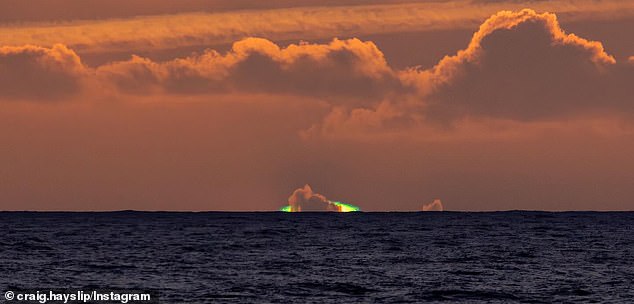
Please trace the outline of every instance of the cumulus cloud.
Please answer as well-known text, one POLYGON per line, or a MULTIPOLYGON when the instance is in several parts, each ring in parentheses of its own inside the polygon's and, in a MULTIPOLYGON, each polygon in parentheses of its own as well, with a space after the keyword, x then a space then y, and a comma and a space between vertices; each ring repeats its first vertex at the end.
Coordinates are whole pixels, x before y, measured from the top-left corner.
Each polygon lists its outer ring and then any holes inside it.
POLYGON ((468 134, 474 132, 456 132, 458 128, 467 127, 491 132, 497 132, 495 126, 504 126, 502 130, 521 127, 514 122, 528 123, 557 120, 562 118, 571 119, 601 115, 616 116, 634 112, 634 107, 630 97, 634 95, 634 67, 630 64, 617 62, 615 58, 607 53, 600 42, 587 40, 563 31, 555 15, 550 13, 538 13, 528 8, 517 12, 502 11, 488 18, 473 36, 468 46, 453 56, 447 56, 430 70, 410 70, 398 72, 403 84, 418 87, 417 94, 403 95, 380 103, 352 109, 335 108, 322 123, 314 126, 305 135, 323 135, 348 139, 368 135, 402 136, 411 137, 416 133, 434 138, 448 130, 455 134, 460 133, 468 134))
POLYGON ((427 116, 433 119, 449 120, 470 115, 507 118, 523 120, 541 119, 581 113, 591 110, 632 110, 630 97, 633 92, 630 86, 620 86, 620 78, 629 76, 604 49, 600 42, 586 40, 575 35, 565 33, 561 28, 554 13, 539 13, 526 9, 518 12, 502 11, 489 18, 474 35, 468 47, 455 55, 446 57, 433 69, 424 73, 431 92, 426 98, 428 103, 427 116))
MULTIPOLYGON (((526 9, 516 12, 502 11, 488 18, 473 36, 467 47, 453 56, 447 56, 431 69, 425 70, 410 69, 398 70, 391 68, 380 49, 373 42, 356 39, 335 39, 328 43, 316 44, 302 42, 282 47, 268 39, 250 38, 240 40, 226 53, 208 50, 201 54, 160 62, 137 56, 125 61, 110 63, 94 68, 83 65, 78 55, 67 47, 58 44, 50 48, 33 46, 3 47, 0 59, 0 77, 4 78, 2 96, 6 98, 46 100, 68 96, 80 91, 85 80, 99 86, 87 91, 103 95, 103 88, 111 88, 116 92, 140 96, 168 94, 190 95, 213 94, 263 94, 297 96, 299 101, 314 98, 328 101, 331 111, 321 122, 302 132, 304 138, 327 135, 354 138, 363 132, 370 137, 398 134, 411 137, 413 133, 434 134, 432 121, 461 126, 465 120, 495 119, 506 121, 539 121, 592 113, 632 113, 630 98, 633 94, 634 65, 627 63, 620 63, 607 53, 600 42, 587 40, 562 30, 555 15, 526 9)), ((494 123, 478 127, 484 131, 494 123)))
POLYGON ((422 207, 422 211, 444 211, 444 208, 442 203, 440 199, 435 199, 434 201, 428 204, 424 204, 422 207))
POLYGON ((339 208, 324 196, 320 194, 313 192, 312 188, 308 185, 306 185, 302 188, 296 189, 288 199, 288 203, 291 208, 290 211, 293 212, 320 211, 339 211, 339 208))
POLYGON ((76 53, 64 46, 57 44, 50 48, 40 47, 31 45, 16 47, 6 46, 0 47, 0 97, 7 99, 22 99, 45 100, 57 99, 71 95, 80 90, 82 78, 86 75, 85 69, 76 53))
POLYGON ((283 48, 266 39, 248 38, 235 43, 229 53, 222 55, 215 51, 210 50, 201 55, 159 63, 140 57, 134 57, 128 61, 114 63, 97 68, 97 75, 106 82, 114 84, 118 89, 133 93, 145 93, 153 91, 161 91, 171 93, 210 93, 243 92, 291 94, 332 98, 343 97, 347 100, 375 100, 391 92, 404 89, 396 74, 388 65, 381 51, 371 42, 366 42, 356 39, 341 40, 335 39, 327 44, 292 44, 283 48))
POLYGON ((93 68, 85 66, 74 51, 63 45, 56 45, 50 48, 36 46, 0 47, 0 77, 3 81, 0 96, 8 98, 44 100, 68 97, 82 90, 82 85, 91 85, 87 91, 97 95, 112 91, 127 94, 145 95, 152 94, 180 94, 185 95, 237 93, 246 94, 257 93, 317 97, 327 101, 355 105, 371 104, 389 95, 393 95, 407 90, 375 44, 357 39, 335 40, 325 44, 313 44, 305 43, 291 44, 283 48, 268 40, 259 38, 247 38, 235 43, 230 51, 225 54, 210 50, 198 55, 159 62, 133 55, 130 60, 112 63, 93 68))

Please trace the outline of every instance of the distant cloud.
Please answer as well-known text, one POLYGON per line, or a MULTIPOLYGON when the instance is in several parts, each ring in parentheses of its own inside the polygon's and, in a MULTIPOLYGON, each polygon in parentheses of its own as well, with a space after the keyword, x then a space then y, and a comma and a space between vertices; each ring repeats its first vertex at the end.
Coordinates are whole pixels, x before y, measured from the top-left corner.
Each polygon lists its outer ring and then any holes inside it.
POLYGON ((309 185, 305 185, 303 188, 299 188, 294 191, 288 200, 289 206, 291 207, 290 211, 293 212, 320 211, 338 211, 338 207, 335 205, 324 196, 318 193, 314 193, 312 189, 309 185))
POLYGON ((444 211, 444 207, 440 199, 435 199, 434 201, 428 204, 424 204, 422 208, 422 211, 444 211))

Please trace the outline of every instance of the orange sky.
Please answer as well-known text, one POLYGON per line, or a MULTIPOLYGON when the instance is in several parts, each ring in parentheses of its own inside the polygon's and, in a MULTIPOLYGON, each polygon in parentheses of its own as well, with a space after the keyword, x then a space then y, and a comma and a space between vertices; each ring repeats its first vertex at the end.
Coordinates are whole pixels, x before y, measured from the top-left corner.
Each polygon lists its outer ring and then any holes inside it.
POLYGON ((292 192, 307 183, 330 199, 350 202, 366 210, 415 210, 439 197, 446 210, 630 210, 634 209, 634 88, 634 5, 621 1, 558 0, 545 2, 497 1, 303 1, 241 2, 216 0, 166 1, 92 1, 40 1, 38 7, 11 0, 0 5, 0 102, 0 210, 276 210, 292 192))

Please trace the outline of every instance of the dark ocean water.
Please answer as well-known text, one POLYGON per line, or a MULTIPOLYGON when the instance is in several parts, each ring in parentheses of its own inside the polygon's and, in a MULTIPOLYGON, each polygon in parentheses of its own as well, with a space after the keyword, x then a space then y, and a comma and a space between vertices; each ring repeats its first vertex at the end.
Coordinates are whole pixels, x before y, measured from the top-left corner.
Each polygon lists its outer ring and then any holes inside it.
POLYGON ((561 303, 565 302, 634 303, 634 212, 608 213, 579 212, 567 213, 525 212, 469 213, 225 213, 158 213, 118 212, 114 213, 0 213, 0 291, 37 288, 80 288, 157 290, 161 303, 340 303, 498 302, 561 303))

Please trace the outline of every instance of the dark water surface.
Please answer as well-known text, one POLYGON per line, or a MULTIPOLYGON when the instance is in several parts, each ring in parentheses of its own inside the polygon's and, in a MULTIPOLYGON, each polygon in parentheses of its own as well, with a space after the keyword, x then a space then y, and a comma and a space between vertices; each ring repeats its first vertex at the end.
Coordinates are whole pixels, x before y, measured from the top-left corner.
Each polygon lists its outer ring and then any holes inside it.
POLYGON ((160 213, 118 212, 114 213, 0 213, 0 291, 33 288, 115 288, 159 291, 161 303, 348 303, 483 302, 598 302, 603 303, 634 302, 634 212, 605 213, 583 212, 561 213, 533 212, 459 213, 303 213, 160 213))

